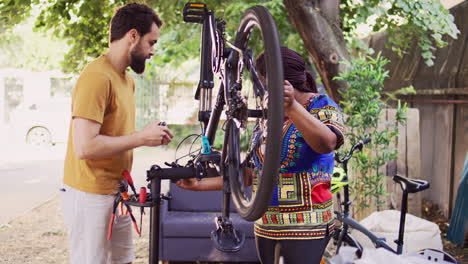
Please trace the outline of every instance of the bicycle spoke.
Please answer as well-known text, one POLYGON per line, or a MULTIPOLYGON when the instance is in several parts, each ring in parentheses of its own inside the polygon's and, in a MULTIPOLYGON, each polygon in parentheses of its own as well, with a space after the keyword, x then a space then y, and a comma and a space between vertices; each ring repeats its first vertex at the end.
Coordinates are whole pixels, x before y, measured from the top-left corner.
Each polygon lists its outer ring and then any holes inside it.
POLYGON ((249 71, 253 84, 253 89, 256 96, 262 98, 264 97, 266 90, 262 82, 261 82, 254 65, 252 57, 252 52, 247 50, 246 55, 247 53, 247 58, 246 62, 244 62, 246 66, 249 71))

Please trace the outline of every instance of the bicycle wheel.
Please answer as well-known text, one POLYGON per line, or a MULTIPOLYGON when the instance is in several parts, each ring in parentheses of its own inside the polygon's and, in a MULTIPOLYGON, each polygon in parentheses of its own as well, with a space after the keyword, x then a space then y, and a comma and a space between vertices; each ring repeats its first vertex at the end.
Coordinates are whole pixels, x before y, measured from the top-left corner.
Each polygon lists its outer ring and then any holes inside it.
POLYGON ((273 19, 267 9, 261 6, 255 6, 250 8, 244 13, 239 26, 236 37, 227 72, 229 87, 226 91, 228 102, 226 133, 226 150, 225 169, 229 177, 233 201, 239 214, 248 221, 254 221, 262 216, 270 203, 277 177, 280 161, 283 114, 283 71, 278 33, 273 19), (265 60, 265 73, 260 76, 255 67, 254 58, 263 52, 265 60), (245 172, 251 168, 253 163, 256 167, 253 182, 249 188, 249 178, 244 176, 245 172))

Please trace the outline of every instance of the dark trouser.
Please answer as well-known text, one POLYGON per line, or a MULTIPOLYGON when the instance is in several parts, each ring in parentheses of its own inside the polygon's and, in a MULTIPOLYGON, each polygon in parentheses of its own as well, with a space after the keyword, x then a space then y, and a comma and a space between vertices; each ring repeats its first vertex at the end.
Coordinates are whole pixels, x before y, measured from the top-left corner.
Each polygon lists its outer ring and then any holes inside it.
POLYGON ((273 264, 278 263, 279 257, 283 256, 285 264, 319 264, 326 247, 330 239, 330 235, 322 239, 296 240, 276 240, 255 236, 258 254, 262 264, 273 264))

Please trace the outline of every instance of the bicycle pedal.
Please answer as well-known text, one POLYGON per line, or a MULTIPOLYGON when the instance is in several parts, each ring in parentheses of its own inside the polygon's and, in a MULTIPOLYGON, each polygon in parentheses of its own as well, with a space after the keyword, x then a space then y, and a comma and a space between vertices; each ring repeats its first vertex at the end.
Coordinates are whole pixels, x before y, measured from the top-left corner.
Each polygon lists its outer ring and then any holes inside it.
POLYGON ((191 23, 203 23, 204 19, 208 12, 207 7, 206 9, 206 4, 202 3, 188 3, 184 5, 183 14, 183 18, 184 22, 191 23))

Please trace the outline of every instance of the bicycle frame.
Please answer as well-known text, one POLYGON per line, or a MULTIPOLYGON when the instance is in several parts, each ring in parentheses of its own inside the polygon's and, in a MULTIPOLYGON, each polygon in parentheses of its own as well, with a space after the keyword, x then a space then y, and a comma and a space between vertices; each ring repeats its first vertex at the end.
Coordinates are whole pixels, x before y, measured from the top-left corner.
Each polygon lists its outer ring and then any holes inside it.
MULTIPOLYGON (((259 144, 252 145, 241 161, 238 139, 240 138, 239 132, 241 128, 245 128, 249 117, 262 118, 269 117, 269 121, 275 124, 276 130, 268 126, 268 136, 279 137, 281 131, 278 125, 282 120, 283 111, 276 108, 269 111, 262 106, 256 105, 255 109, 249 109, 247 99, 240 92, 242 88, 242 74, 244 70, 248 70, 253 84, 253 94, 263 100, 266 91, 265 87, 260 81, 255 69, 252 52, 247 48, 246 40, 239 32, 250 34, 248 25, 259 25, 250 23, 251 19, 258 19, 259 24, 263 25, 263 30, 266 26, 270 28, 266 33, 269 45, 265 45, 265 54, 269 54, 270 60, 269 68, 272 73, 272 85, 267 87, 269 91, 276 91, 276 96, 268 97, 268 105, 282 105, 282 97, 278 96, 278 92, 282 87, 283 72, 279 62, 279 39, 273 19, 264 7, 255 6, 247 10, 239 26, 242 30, 237 32, 235 44, 243 48, 238 48, 224 39, 224 21, 215 19, 214 12, 201 3, 187 3, 183 10, 185 22, 202 24, 202 28, 200 81, 194 98, 199 101, 198 119, 202 125, 202 141, 203 149, 188 162, 185 167, 177 164, 177 160, 171 164, 165 163, 170 168, 162 168, 155 164, 147 172, 147 180, 150 191, 145 202, 139 202, 139 194, 132 195, 123 202, 127 205, 141 207, 150 207, 149 263, 156 264, 159 260, 160 216, 160 204, 163 199, 171 199, 161 194, 161 180, 168 179, 174 181, 181 179, 202 178, 223 175, 223 195, 221 216, 216 217, 216 229, 211 233, 211 237, 217 249, 226 252, 236 252, 241 248, 245 240, 245 234, 235 229, 230 219, 231 188, 230 177, 238 177, 241 166, 246 165, 259 144), (210 146, 214 144, 217 128, 224 110, 227 126, 222 153, 212 150, 210 146), (215 73, 221 81, 214 106, 212 104, 212 96, 214 85, 213 77, 215 73), (231 47, 225 49, 224 44, 231 47)), ((244 209, 242 217, 248 220, 256 219, 266 205, 267 199, 273 189, 274 177, 269 177, 262 181, 265 187, 261 189, 261 200, 257 200, 256 206, 245 208, 236 203, 236 207, 244 209)), ((279 157, 269 155, 269 176, 276 170, 274 163, 279 165, 279 157)), ((278 153, 279 144, 266 145, 266 149, 270 148, 270 153, 278 153)), ((234 195, 238 186, 233 182, 234 195)), ((234 202, 238 202, 238 196, 233 197, 234 202)))
MULTIPOLYGON (((213 28, 210 22, 214 20, 214 15, 212 11, 207 11, 208 15, 203 18, 202 25, 202 36, 201 59, 200 81, 196 92, 195 99, 199 100, 199 120, 203 125, 203 135, 207 137, 211 145, 215 139, 215 135, 225 103, 224 92, 224 88, 226 84, 226 79, 221 84, 214 108, 211 107, 212 97, 212 90, 214 86, 213 77, 213 72, 211 67, 212 59, 210 52, 212 47, 212 34, 213 28)), ((150 183, 150 188, 152 196, 152 201, 146 204, 150 209, 149 263, 158 263, 159 259, 160 215, 160 204, 163 199, 169 200, 171 198, 161 195, 161 181, 166 179, 175 180, 193 178, 197 177, 201 178, 207 175, 200 174, 204 170, 197 170, 197 167, 182 167, 164 168, 154 165, 147 173, 147 179, 150 183)), ((229 209, 230 197, 229 184, 224 184, 224 190, 222 217, 229 218, 229 209)))
MULTIPOLYGON (((426 181, 406 178, 398 175, 394 175, 393 179, 395 182, 400 184, 403 190, 402 203, 402 207, 400 217, 398 239, 394 241, 397 245, 397 250, 395 250, 386 242, 384 238, 377 237, 376 235, 349 216, 347 213, 336 212, 338 220, 339 220, 343 223, 343 227, 338 238, 337 249, 338 254, 342 241, 347 240, 348 243, 358 248, 356 255, 361 258, 363 249, 359 242, 350 235, 348 233, 348 228, 351 227, 362 233, 372 241, 377 249, 381 247, 397 255, 401 255, 403 251, 403 244, 405 221, 407 210, 407 199, 409 193, 415 193, 429 188, 430 184, 426 181)), ((432 260, 437 263, 459 263, 454 257, 449 254, 439 250, 431 249, 423 249, 418 252, 422 259, 432 260)), ((352 151, 346 158, 348 159, 352 156, 352 151)))
MULTIPOLYGON (((234 67, 233 62, 229 60, 232 52, 240 52, 239 63, 243 63, 243 56, 242 51, 231 45, 232 48, 223 48, 225 41, 222 35, 224 31, 223 22, 216 22, 213 11, 205 10, 205 14, 200 22, 197 17, 190 17, 190 22, 194 22, 202 24, 201 60, 200 79, 194 99, 199 100, 199 108, 198 119, 203 125, 202 135, 207 137, 210 145, 214 144, 216 131, 225 105, 227 104, 229 109, 235 108, 235 103, 236 97, 229 94, 235 87, 235 82, 232 86, 229 81, 229 76, 226 70, 229 67, 234 67), (214 86, 213 75, 213 60, 217 61, 216 73, 220 76, 221 82, 214 106, 212 106, 212 94, 214 86), (217 29, 221 31, 221 35, 217 31, 217 29), (214 53, 213 49, 218 49, 214 53)), ((150 183, 150 188, 152 196, 152 201, 145 204, 146 207, 150 207, 150 226, 149 263, 158 263, 159 257, 159 247, 158 243, 160 234, 160 204, 163 199, 169 200, 171 198, 160 195, 161 191, 161 180, 168 179, 173 180, 193 178, 201 178, 206 177, 206 173, 201 166, 200 161, 196 161, 195 167, 184 167, 162 168, 154 164, 147 173, 147 179, 150 183)), ((224 182, 223 189, 223 197, 222 216, 218 223, 223 228, 229 229, 235 237, 239 234, 233 229, 229 219, 230 213, 229 209, 231 200, 231 193, 229 179, 225 173, 222 173, 224 182)), ((203 155, 203 162, 219 160, 219 155, 203 155)), ((217 161, 222 172, 224 170, 223 163, 226 157, 226 153, 222 152, 221 161, 217 161)), ((249 116, 256 116, 259 114, 254 110, 249 110, 249 116)), ((252 62, 250 59, 246 66, 252 70, 252 62)), ((227 113, 228 120, 236 118, 227 113)), ((243 242, 236 247, 241 247, 243 242)))
MULTIPOLYGON (((201 61, 200 80, 195 97, 199 102, 199 112, 198 116, 199 120, 203 125, 202 135, 207 137, 211 146, 215 140, 215 136, 223 109, 227 105, 226 116, 227 118, 226 123, 232 122, 237 126, 242 125, 243 120, 243 116, 239 116, 238 110, 244 107, 242 96, 237 93, 240 90, 242 78, 242 70, 244 67, 249 70, 254 82, 253 88, 254 94, 263 96, 265 92, 265 88, 260 81, 255 69, 251 53, 249 51, 245 52, 224 39, 224 21, 215 19, 213 11, 205 11, 205 15, 203 21, 199 21, 202 25, 201 61), (221 81, 214 106, 212 108, 212 95, 214 84, 213 77, 216 74, 221 81), (231 80, 233 73, 236 79, 231 80), (231 47, 225 49, 225 44, 231 47), (234 54, 238 56, 234 58, 234 54)), ((224 162, 220 162, 220 167, 223 177, 224 185, 223 189, 224 197, 222 216, 229 219, 229 207, 231 196, 229 177, 225 174, 224 162)), ((257 110, 247 109, 245 115, 248 117, 260 117, 265 114, 262 110, 257 110)), ((254 147, 246 156, 244 162, 248 161, 252 156, 254 147)), ((225 162, 227 154, 223 149, 221 160, 225 162)), ((223 146, 228 145, 225 141, 223 146)))
MULTIPOLYGON (((224 94, 225 87, 229 86, 227 77, 221 78, 221 82, 214 107, 212 107, 212 94, 214 86, 212 64, 214 60, 222 59, 223 68, 225 69, 226 60, 224 59, 212 56, 213 43, 216 43, 215 33, 217 34, 214 24, 215 20, 213 11, 207 11, 202 24, 201 60, 200 75, 200 80, 195 97, 195 99, 199 99, 199 112, 198 116, 199 120, 203 125, 202 135, 207 137, 207 138, 211 146, 215 140, 215 136, 223 109, 226 103, 226 100, 224 94)), ((229 184, 224 184, 223 203, 222 216, 229 219, 230 189, 229 184)), ((228 181, 228 177, 224 177, 224 181, 228 181)), ((221 161, 221 171, 223 168, 221 161)), ((222 54, 216 54, 219 56, 222 54)))
MULTIPOLYGON (((355 241, 358 248, 358 254, 362 254, 362 246, 350 236, 348 234, 348 229, 350 227, 359 231, 369 238, 374 244, 376 248, 382 247, 396 254, 402 254, 403 248, 403 244, 405 221, 407 210, 408 192, 404 191, 402 197, 402 205, 400 217, 398 240, 394 240, 397 245, 397 250, 395 250, 387 244, 385 238, 378 237, 365 227, 349 216, 349 211, 351 203, 349 196, 349 186, 347 185, 343 187, 344 193, 344 201, 339 205, 344 207, 342 212, 335 212, 337 216, 337 219, 343 223, 343 227, 340 233, 337 244, 337 254, 342 242, 346 238, 355 241)), ((348 162, 356 149, 362 150, 363 145, 370 141, 370 139, 366 139, 358 142, 356 145, 352 147, 349 153, 341 159, 337 156, 335 158, 336 162, 343 164, 343 168, 345 172, 345 179, 347 182, 348 162)))
MULTIPOLYGON (((341 246, 341 243, 346 239, 352 241, 358 249, 357 255, 362 254, 363 247, 353 238, 348 234, 349 226, 361 232, 365 235, 374 243, 377 248, 382 247, 392 252, 397 254, 401 254, 403 242, 403 236, 396 241, 398 245, 398 250, 396 251, 391 248, 386 242, 385 238, 378 237, 373 233, 359 223, 355 220, 349 215, 351 202, 349 192, 349 185, 343 186, 344 200, 340 205, 343 210, 340 212, 335 212, 337 218, 342 224, 342 229, 340 232, 337 243, 337 254, 341 246)), ((345 174, 344 181, 348 181, 348 161, 352 156, 355 150, 362 150, 363 145, 369 142, 371 139, 366 139, 359 141, 356 145, 352 147, 348 154, 341 158, 338 155, 334 157, 337 162, 342 164, 345 174)), ((404 216, 400 223, 400 230, 403 226, 404 229, 404 216)), ((404 214, 406 214, 406 208, 405 206, 404 214)), ((403 209, 402 212, 403 215, 403 209)))

